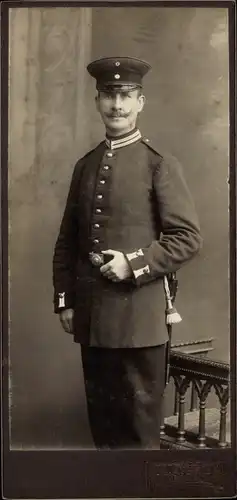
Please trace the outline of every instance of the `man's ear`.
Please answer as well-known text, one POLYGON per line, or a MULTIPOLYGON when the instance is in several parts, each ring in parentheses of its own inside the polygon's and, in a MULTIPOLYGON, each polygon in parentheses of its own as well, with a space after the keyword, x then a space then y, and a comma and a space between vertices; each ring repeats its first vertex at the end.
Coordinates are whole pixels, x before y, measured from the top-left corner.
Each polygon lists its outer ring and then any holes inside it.
POLYGON ((142 94, 138 97, 139 105, 138 112, 140 113, 142 111, 145 104, 146 100, 145 96, 142 94))
POLYGON ((97 111, 99 111, 99 95, 96 95, 95 98, 95 103, 97 111))

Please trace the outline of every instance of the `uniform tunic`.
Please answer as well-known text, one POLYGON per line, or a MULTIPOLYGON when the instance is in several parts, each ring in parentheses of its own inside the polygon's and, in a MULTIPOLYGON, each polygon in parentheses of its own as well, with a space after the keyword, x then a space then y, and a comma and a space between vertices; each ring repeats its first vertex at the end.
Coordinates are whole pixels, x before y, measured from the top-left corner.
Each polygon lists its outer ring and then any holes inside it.
POLYGON ((105 140, 76 164, 54 254, 53 275, 55 292, 54 305, 56 313, 65 308, 74 308, 74 341, 80 342, 89 420, 94 442, 97 447, 122 448, 160 448, 160 426, 162 401, 165 384, 165 345, 168 338, 165 323, 165 302, 163 286, 163 278, 165 274, 176 271, 193 257, 199 249, 201 240, 197 218, 191 197, 178 162, 172 158, 168 160, 162 156, 142 138, 137 129, 131 133, 114 141, 105 140), (89 253, 109 249, 122 251, 131 267, 131 279, 114 283, 100 273, 99 268, 93 266, 89 258, 89 253))
POLYGON ((140 132, 136 129, 133 133, 116 141, 105 140, 76 163, 64 214, 55 248, 53 265, 54 297, 55 312, 59 312, 62 308, 74 308, 74 340, 84 345, 111 348, 144 347, 164 344, 167 340, 167 333, 165 323, 165 300, 162 280, 165 274, 176 271, 193 257, 199 250, 201 243, 199 225, 192 199, 184 178, 181 166, 176 159, 164 157, 140 136, 140 132), (118 250, 124 253, 132 269, 132 277, 122 282, 115 283, 102 276, 98 268, 93 267, 89 259, 89 253, 108 249, 118 250))

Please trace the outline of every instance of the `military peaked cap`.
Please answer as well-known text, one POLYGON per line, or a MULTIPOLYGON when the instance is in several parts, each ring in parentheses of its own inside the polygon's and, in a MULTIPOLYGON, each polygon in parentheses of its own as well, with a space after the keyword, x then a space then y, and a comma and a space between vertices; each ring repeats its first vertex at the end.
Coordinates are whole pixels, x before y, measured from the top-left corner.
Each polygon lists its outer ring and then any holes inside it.
POLYGON ((108 90, 123 87, 128 87, 129 89, 142 87, 142 77, 148 72, 151 67, 147 62, 136 58, 128 57, 108 57, 93 61, 87 67, 89 74, 96 79, 96 88, 99 90, 108 90))

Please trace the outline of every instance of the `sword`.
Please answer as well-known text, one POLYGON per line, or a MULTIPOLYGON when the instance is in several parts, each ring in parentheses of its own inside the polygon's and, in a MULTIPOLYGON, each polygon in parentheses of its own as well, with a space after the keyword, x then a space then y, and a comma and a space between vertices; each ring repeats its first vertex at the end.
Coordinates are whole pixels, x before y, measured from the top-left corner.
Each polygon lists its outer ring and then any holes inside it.
POLYGON ((166 323, 168 335, 168 339, 166 353, 166 373, 165 380, 166 386, 169 382, 170 372, 170 356, 172 333, 172 325, 178 323, 182 321, 181 317, 174 306, 174 303, 176 296, 178 285, 178 281, 176 278, 176 273, 172 273, 164 276, 163 281, 166 303, 166 308, 165 313, 166 319, 166 323))

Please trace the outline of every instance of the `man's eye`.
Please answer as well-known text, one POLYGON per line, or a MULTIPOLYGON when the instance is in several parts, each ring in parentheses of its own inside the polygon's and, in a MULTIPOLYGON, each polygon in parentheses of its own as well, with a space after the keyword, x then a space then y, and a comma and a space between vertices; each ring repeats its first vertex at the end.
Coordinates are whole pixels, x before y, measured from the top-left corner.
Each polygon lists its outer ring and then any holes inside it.
POLYGON ((124 94, 121 94, 121 98, 124 99, 130 98, 130 95, 126 93, 122 93, 124 94))
POLYGON ((107 93, 103 93, 105 94, 102 94, 102 98, 108 100, 108 99, 112 99, 112 94, 107 93))

